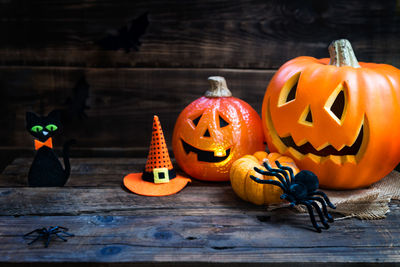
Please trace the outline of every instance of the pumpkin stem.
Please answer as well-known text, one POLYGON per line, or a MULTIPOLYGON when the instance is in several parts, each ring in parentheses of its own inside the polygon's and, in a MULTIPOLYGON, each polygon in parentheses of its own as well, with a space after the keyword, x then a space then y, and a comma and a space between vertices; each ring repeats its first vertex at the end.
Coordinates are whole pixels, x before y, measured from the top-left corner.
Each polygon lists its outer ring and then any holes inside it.
POLYGON ((220 76, 212 76, 208 78, 208 80, 210 84, 210 88, 206 91, 204 95, 207 97, 211 98, 218 97, 228 97, 232 96, 232 94, 228 88, 226 82, 225 78, 220 76))
POLYGON ((330 60, 329 65, 334 65, 338 67, 345 66, 350 66, 356 68, 360 68, 360 66, 355 55, 351 45, 349 41, 345 39, 339 39, 341 40, 336 40, 331 43, 328 48, 330 56, 330 60))

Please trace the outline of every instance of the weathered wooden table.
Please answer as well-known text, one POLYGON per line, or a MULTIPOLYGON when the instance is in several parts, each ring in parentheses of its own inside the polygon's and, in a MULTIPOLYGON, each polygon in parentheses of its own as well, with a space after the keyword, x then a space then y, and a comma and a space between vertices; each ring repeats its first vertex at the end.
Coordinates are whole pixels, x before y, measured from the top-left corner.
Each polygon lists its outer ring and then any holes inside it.
POLYGON ((263 265, 275 265, 296 262, 306 266, 333 263, 337 265, 379 263, 393 266, 400 264, 400 202, 391 202, 391 211, 385 220, 365 221, 356 219, 336 220, 330 229, 319 234, 313 231, 307 214, 299 214, 289 209, 267 212, 264 207, 258 207, 240 200, 233 192, 228 183, 207 183, 195 181, 178 194, 159 198, 138 196, 124 189, 122 185, 122 178, 126 173, 141 171, 145 163, 145 158, 72 158, 72 175, 64 188, 26 188, 26 177, 31 159, 19 158, 6 168, 0 178, 0 266, 28 262, 41 267, 45 263, 64 263, 77 262, 84 266, 87 262, 100 263, 104 266, 137 263, 144 265, 165 264, 190 265, 251 263, 263 265), (54 239, 46 249, 41 241, 28 246, 22 235, 34 229, 56 225, 68 227, 70 232, 76 234, 65 242, 54 239))

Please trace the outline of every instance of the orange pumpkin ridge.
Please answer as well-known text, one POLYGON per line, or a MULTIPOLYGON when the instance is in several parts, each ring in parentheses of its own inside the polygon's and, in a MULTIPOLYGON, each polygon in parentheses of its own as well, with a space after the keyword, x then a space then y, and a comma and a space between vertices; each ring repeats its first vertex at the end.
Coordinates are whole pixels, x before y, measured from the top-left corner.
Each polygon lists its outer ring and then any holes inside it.
POLYGON ((348 40, 339 40, 332 43, 329 49, 332 58, 319 60, 311 57, 298 57, 284 64, 273 77, 265 93, 262 110, 263 125, 269 149, 291 157, 301 169, 310 170, 318 176, 321 187, 336 189, 353 189, 367 186, 379 180, 392 171, 399 161, 400 157, 400 120, 400 70, 388 65, 357 62, 348 40))
POLYGON ((261 119, 255 110, 245 102, 232 96, 223 77, 209 77, 210 88, 205 94, 206 96, 201 97, 190 104, 181 112, 176 122, 174 129, 172 147, 177 162, 183 171, 195 178, 211 181, 229 181, 229 170, 233 162, 237 159, 246 154, 252 153, 265 148, 261 119))

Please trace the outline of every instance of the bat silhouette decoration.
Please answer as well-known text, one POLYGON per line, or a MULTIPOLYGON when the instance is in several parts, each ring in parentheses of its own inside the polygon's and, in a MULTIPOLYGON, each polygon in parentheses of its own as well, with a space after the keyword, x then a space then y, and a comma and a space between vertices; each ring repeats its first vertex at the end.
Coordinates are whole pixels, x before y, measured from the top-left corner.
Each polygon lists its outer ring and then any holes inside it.
POLYGON ((98 41, 98 43, 103 49, 110 50, 115 50, 124 49, 127 54, 133 49, 138 52, 140 44, 139 38, 145 33, 147 28, 149 24, 148 16, 148 12, 144 13, 135 19, 131 20, 128 24, 123 26, 115 33, 110 33, 104 38, 98 41))

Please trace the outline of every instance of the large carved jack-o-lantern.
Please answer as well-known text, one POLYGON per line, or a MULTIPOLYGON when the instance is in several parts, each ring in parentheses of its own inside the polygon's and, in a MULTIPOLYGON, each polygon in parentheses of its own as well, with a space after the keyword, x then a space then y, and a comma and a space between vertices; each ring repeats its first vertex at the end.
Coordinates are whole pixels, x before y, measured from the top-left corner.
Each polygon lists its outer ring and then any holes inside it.
POLYGON ((331 58, 318 60, 310 57, 298 57, 284 64, 277 72, 268 86, 263 102, 262 114, 264 128, 269 149, 292 157, 300 169, 307 169, 317 174, 321 187, 337 189, 347 189, 363 187, 371 184, 382 178, 394 168, 400 159, 400 70, 389 65, 357 62, 350 44, 347 40, 339 40, 332 43, 329 48, 331 58))
POLYGON ((188 174, 197 179, 213 181, 228 181, 230 167, 235 160, 247 154, 251 154, 265 148, 261 119, 255 110, 250 107, 247 103, 237 98, 233 97, 227 86, 224 77, 209 77, 211 88, 207 91, 204 96, 194 101, 185 108, 178 117, 174 130, 172 143, 174 155, 179 166, 188 174))

